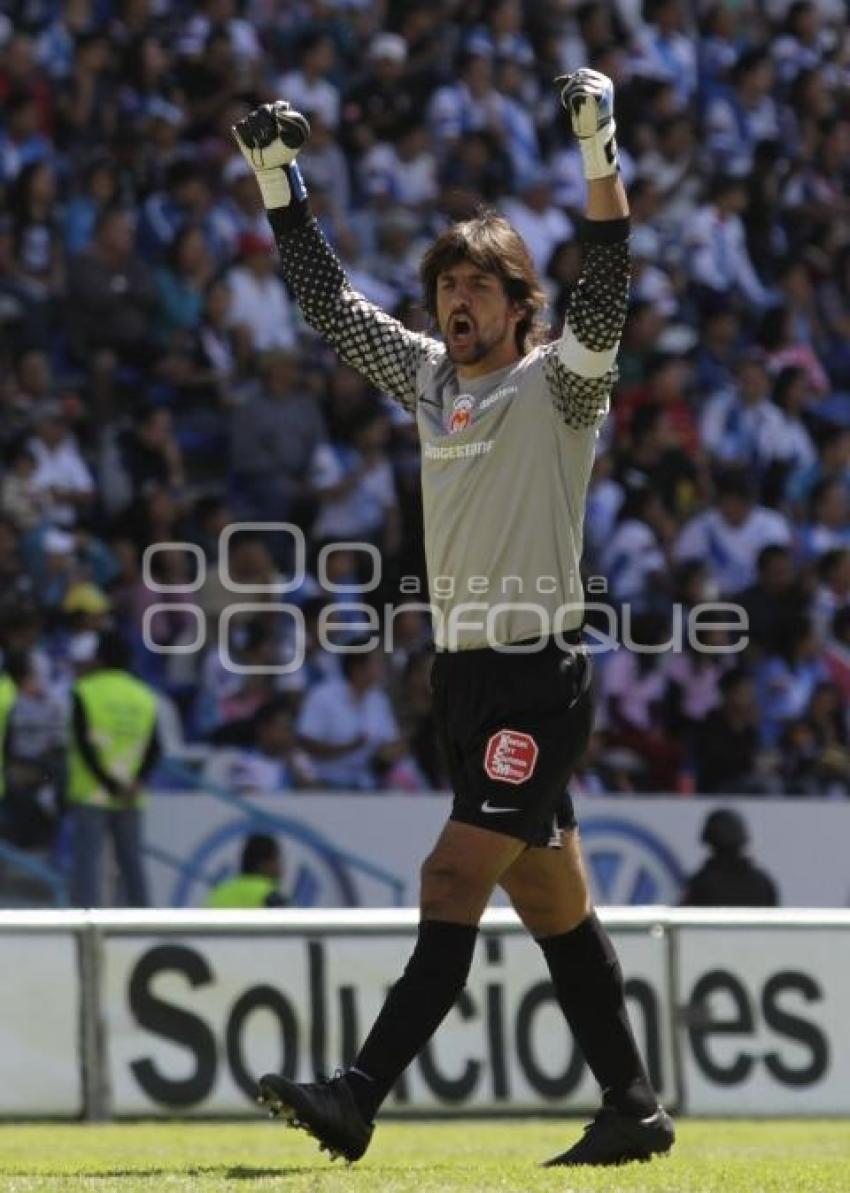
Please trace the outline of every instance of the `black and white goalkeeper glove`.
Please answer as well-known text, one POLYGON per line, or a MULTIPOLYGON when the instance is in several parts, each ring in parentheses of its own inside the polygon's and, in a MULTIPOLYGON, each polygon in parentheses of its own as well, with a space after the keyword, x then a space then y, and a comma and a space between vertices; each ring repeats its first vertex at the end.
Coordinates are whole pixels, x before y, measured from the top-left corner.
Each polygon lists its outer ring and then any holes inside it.
POLYGON ((295 159, 309 137, 310 125, 305 116, 293 109, 287 101, 280 100, 273 103, 260 106, 233 126, 233 133, 240 150, 255 173, 265 206, 269 210, 288 206, 294 193, 297 200, 307 194, 295 159))
POLYGON ((561 103, 570 116, 573 131, 578 140, 583 159, 585 177, 589 180, 615 175, 619 169, 619 162, 614 115, 614 86, 610 78, 592 69, 582 68, 572 74, 560 77, 555 80, 561 91, 561 103))

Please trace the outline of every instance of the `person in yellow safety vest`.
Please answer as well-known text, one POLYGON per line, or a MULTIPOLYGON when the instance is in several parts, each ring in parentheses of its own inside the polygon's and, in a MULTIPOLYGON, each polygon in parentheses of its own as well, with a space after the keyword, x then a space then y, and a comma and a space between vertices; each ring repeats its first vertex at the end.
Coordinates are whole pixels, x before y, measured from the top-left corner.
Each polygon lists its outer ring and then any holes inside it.
POLYGON ((40 677, 31 651, 6 651, 4 659, 5 673, 0 678, 0 746, 2 753, 0 764, 0 795, 2 799, 2 832, 14 846, 25 849, 47 849, 54 842, 64 794, 67 747, 67 713, 65 701, 50 693, 40 677))
POLYGON ((17 687, 12 677, 7 672, 3 672, 0 677, 0 800, 5 795, 6 785, 5 778, 7 758, 6 740, 10 716, 17 697, 17 687))
POLYGON ((273 837, 262 834, 252 834, 246 840, 243 848, 239 875, 217 884, 208 895, 205 905, 209 908, 243 908, 280 907, 289 905, 289 899, 278 890, 282 874, 282 862, 280 848, 273 837))
POLYGON ((101 906, 103 843, 107 834, 111 837, 127 906, 148 906, 147 886, 141 858, 141 784, 158 759, 157 720, 158 707, 155 691, 128 671, 128 651, 117 633, 105 632, 93 641, 93 658, 78 665, 86 668, 72 687, 73 705, 67 794, 72 833, 71 901, 73 906, 92 907, 101 906))

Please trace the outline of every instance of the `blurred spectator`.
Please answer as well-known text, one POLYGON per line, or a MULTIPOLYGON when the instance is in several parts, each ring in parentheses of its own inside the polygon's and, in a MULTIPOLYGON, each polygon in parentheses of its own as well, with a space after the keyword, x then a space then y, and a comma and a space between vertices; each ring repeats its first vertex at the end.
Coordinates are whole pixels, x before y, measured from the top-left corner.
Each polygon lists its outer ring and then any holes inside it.
POLYGON ((109 157, 95 156, 83 171, 79 188, 66 205, 63 220, 66 251, 72 256, 88 248, 92 241, 97 223, 102 213, 118 201, 119 179, 115 164, 109 157))
POLYGON ((780 130, 777 107, 772 94, 773 82, 773 66, 768 52, 760 47, 744 51, 732 66, 729 73, 730 87, 719 91, 709 104, 706 114, 707 145, 717 167, 736 177, 743 177, 751 166, 756 145, 760 142, 779 140, 780 130))
MULTIPOLYGON (((208 178, 202 166, 191 158, 177 155, 175 134, 175 146, 167 145, 163 153, 162 171, 165 184, 159 189, 154 189, 143 206, 137 234, 139 249, 146 260, 155 265, 166 255, 178 232, 188 224, 197 224, 203 231, 211 251, 218 252, 220 236, 208 178)), ((158 119, 175 114, 159 109, 155 114, 158 119)))
POLYGON ((738 597, 739 605, 746 611, 751 645, 762 651, 769 649, 784 636, 786 629, 794 623, 806 599, 795 568, 793 556, 789 548, 781 545, 768 545, 762 549, 757 558, 757 574, 755 583, 743 590, 738 597))
POLYGON ((761 426, 756 442, 756 451, 758 462, 763 471, 763 489, 765 500, 772 504, 780 499, 787 478, 793 472, 809 468, 816 462, 816 451, 803 417, 807 406, 811 401, 811 393, 804 369, 794 366, 786 366, 777 375, 772 392, 772 401, 779 414, 774 427, 761 426))
POLYGON ((773 652, 760 663, 756 672, 761 718, 761 738, 766 746, 775 747, 785 724, 803 716, 818 684, 827 679, 827 674, 820 656, 820 645, 808 617, 799 617, 794 624, 786 628, 774 644, 773 652))
POLYGON ((846 547, 827 549, 818 561, 818 583, 811 604, 810 612, 816 630, 822 642, 828 637, 836 616, 841 610, 850 606, 850 550, 846 547))
POLYGON ((521 0, 494 0, 486 8, 486 25, 475 26, 467 37, 467 46, 479 47, 500 60, 515 62, 526 68, 534 64, 534 53, 531 43, 523 30, 523 8, 521 0))
POLYGON ((300 111, 317 113, 329 128, 336 129, 339 123, 340 111, 340 97, 338 88, 329 81, 329 76, 333 76, 336 59, 336 49, 332 38, 320 32, 306 34, 302 41, 297 56, 299 69, 281 75, 276 84, 276 93, 287 97, 292 106, 300 111))
POLYGON ((654 595, 663 590, 668 568, 667 547, 674 529, 674 523, 664 509, 659 495, 652 488, 634 490, 625 500, 618 513, 618 522, 601 556, 600 564, 608 580, 613 600, 621 603, 630 602, 633 608, 644 609, 652 605, 654 595))
POLYGON ((213 752, 201 778, 215 788, 224 788, 242 795, 270 794, 315 786, 315 772, 309 757, 296 745, 291 712, 287 704, 274 700, 259 708, 251 719, 244 749, 227 748, 213 752))
POLYGON ((232 417, 231 444, 231 464, 235 503, 245 517, 263 519, 273 510, 275 519, 285 521, 303 511, 313 492, 317 455, 323 447, 327 452, 327 430, 319 405, 302 383, 300 359, 294 352, 279 349, 268 352, 262 359, 262 386, 257 395, 235 411, 232 417))
POLYGON ((764 354, 758 350, 752 350, 740 359, 734 372, 734 382, 715 393, 703 407, 700 424, 701 438, 713 461, 720 465, 754 466, 762 451, 780 443, 781 415, 771 399, 771 383, 764 354))
MULTIPOLYGON (((517 182, 541 169, 542 159, 537 128, 529 97, 537 91, 534 84, 529 85, 531 77, 519 57, 504 57, 498 61, 497 84, 504 101, 503 112, 505 146, 512 165, 514 178, 517 182)), ((515 5, 515 0, 504 0, 502 7, 515 5)))
POLYGON ((408 47, 404 38, 395 33, 380 33, 369 43, 364 77, 347 91, 342 111, 342 120, 347 140, 356 153, 367 151, 374 142, 392 142, 410 122, 415 113, 414 96, 405 79, 408 47))
MULTIPOLYGON (((630 301, 619 357, 622 384, 626 386, 637 384, 645 379, 647 365, 651 357, 657 350, 657 344, 667 325, 667 318, 646 299, 630 301)), ((563 255, 570 264, 564 280, 565 284, 558 299, 558 314, 565 312, 570 291, 580 272, 581 258, 574 243, 570 242, 568 246, 559 248, 549 269, 563 270, 563 255)))
POLYGON ((826 366, 832 377, 839 384, 847 385, 850 380, 850 353, 848 333, 850 326, 850 244, 843 246, 837 254, 832 271, 828 272, 817 287, 816 296, 820 315, 827 337, 827 351, 826 366))
POLYGON ((61 402, 51 400, 43 403, 35 413, 35 433, 27 445, 35 463, 35 469, 31 477, 31 490, 36 494, 43 494, 46 501, 45 516, 47 521, 62 527, 71 527, 83 520, 94 498, 94 485, 92 477, 69 426, 61 402))
POLYGON ((698 428, 692 408, 684 396, 689 386, 690 370, 687 360, 671 353, 656 351, 645 362, 643 384, 625 394, 616 411, 619 425, 625 429, 629 427, 633 412, 645 405, 654 405, 662 409, 665 415, 665 429, 672 440, 691 458, 696 456, 700 448, 698 428))
POLYGON ((21 534, 14 520, 4 512, 0 514, 0 595, 0 608, 5 612, 32 596, 34 585, 33 577, 24 565, 21 548, 21 534))
POLYGON ((615 476, 627 494, 647 488, 658 494, 667 512, 679 521, 694 510, 704 484, 702 465, 682 450, 669 411, 659 403, 649 402, 636 408, 629 429, 629 442, 617 460, 615 476))
POLYGON ((783 733, 783 762, 785 790, 792 794, 815 796, 847 796, 850 792, 850 745, 844 707, 839 689, 831 683, 824 681, 814 690, 804 717, 787 725, 783 733))
POLYGON ((212 909, 235 908, 283 907, 290 905, 290 899, 281 893, 279 888, 284 876, 283 858, 279 844, 274 838, 264 834, 253 834, 245 839, 241 855, 239 875, 223 880, 210 891, 204 905, 212 909))
POLYGON ((444 147, 459 141, 471 133, 488 132, 500 138, 504 132, 505 101, 494 85, 492 55, 488 48, 480 46, 467 51, 460 65, 458 82, 445 85, 434 92, 428 110, 428 120, 437 144, 444 147))
POLYGON ((60 298, 64 281, 64 262, 62 253, 61 230, 58 209, 58 185, 55 171, 48 162, 35 162, 25 167, 18 176, 12 191, 10 203, 14 224, 17 277, 31 301, 35 303, 48 303, 60 298))
POLYGON ((632 641, 642 648, 639 652, 620 648, 606 661, 602 674, 601 690, 609 740, 613 745, 623 747, 642 760, 646 769, 647 790, 655 792, 670 792, 676 789, 679 770, 683 757, 681 743, 664 732, 662 715, 667 695, 668 683, 663 655, 657 649, 665 639, 666 622, 657 615, 643 614, 630 619, 632 641))
POLYGON ((656 222, 663 241, 671 251, 681 253, 681 246, 676 244, 682 224, 698 204, 700 193, 700 181, 697 166, 697 146, 692 123, 683 112, 668 117, 659 127, 656 140, 639 161, 639 174, 641 178, 651 179, 658 192, 658 207, 656 222))
POLYGON ((697 515, 684 526, 674 547, 674 555, 677 560, 706 559, 710 561, 723 594, 738 593, 754 580, 756 561, 762 549, 770 544, 785 545, 791 541, 790 529, 783 515, 755 504, 753 484, 745 474, 730 471, 720 477, 717 484, 717 506, 697 515))
POLYGON ((23 532, 34 530, 44 521, 52 502, 51 490, 41 487, 35 480, 37 466, 34 452, 25 444, 19 443, 8 450, 6 461, 6 469, 0 483, 0 510, 15 523, 16 527, 23 532))
POLYGON ((822 557, 826 552, 850 548, 850 499, 845 485, 840 480, 826 479, 819 482, 813 489, 809 504, 809 518, 801 531, 801 552, 805 560, 822 557))
POLYGON ((211 736, 234 722, 249 722, 261 708, 287 687, 287 674, 283 669, 287 662, 288 648, 281 639, 279 622, 262 619, 258 614, 248 620, 230 619, 229 634, 222 640, 226 650, 219 649, 222 638, 209 636, 211 644, 201 669, 201 681, 194 721, 201 734, 211 736))
POLYGON ((123 486, 124 500, 116 502, 117 508, 124 508, 136 494, 150 491, 153 485, 178 491, 184 483, 184 472, 180 447, 174 435, 171 414, 167 408, 153 405, 140 406, 136 413, 133 426, 119 437, 119 459, 116 463, 116 475, 110 477, 112 484, 123 486))
POLYGON ((788 7, 783 31, 772 47, 780 79, 784 84, 793 81, 801 71, 817 68, 822 64, 831 47, 829 39, 820 27, 818 7, 812 0, 794 0, 788 7))
POLYGON ((746 206, 746 193, 742 180, 729 177, 721 177, 712 184, 708 203, 694 211, 683 228, 689 269, 692 280, 700 291, 702 304, 717 306, 724 300, 736 299, 761 310, 770 304, 769 292, 756 274, 748 252, 741 215, 746 206))
POLYGON ((165 262, 156 272, 155 276, 158 292, 158 329, 163 343, 168 346, 190 342, 189 338, 201 325, 205 291, 212 279, 214 264, 201 228, 193 224, 185 224, 176 235, 166 255, 165 262))
POLYGON ((3 715, 2 760, 4 772, 4 829, 12 843, 24 848, 47 848, 53 843, 64 798, 65 776, 66 714, 64 703, 49 691, 30 656, 23 654, 7 658, 3 686, 0 690, 0 705, 8 699, 9 681, 14 685, 14 699, 3 715))
POLYGON ((646 0, 643 9, 646 24, 637 37, 635 49, 630 65, 633 73, 640 77, 672 83, 679 103, 686 103, 690 98, 697 83, 696 58, 693 40, 684 32, 681 0, 646 0))
POLYGON ((382 780, 393 765, 404 759, 406 748, 400 737, 399 727, 387 696, 380 686, 383 676, 382 658, 375 650, 367 653, 347 653, 342 660, 342 678, 321 683, 308 693, 301 708, 297 725, 299 740, 312 759, 318 781, 328 787, 345 790, 373 790, 383 785, 382 780))
POLYGON ((695 381, 697 392, 705 398, 732 386, 735 366, 739 359, 739 346, 741 335, 741 320, 735 312, 727 308, 720 307, 706 312, 701 328, 701 342, 697 349, 695 357, 695 381))
POLYGON ((74 70, 60 89, 57 98, 57 134, 62 142, 77 149, 109 140, 115 134, 117 126, 117 113, 115 101, 115 77, 111 46, 104 29, 91 28, 78 34, 75 40, 75 55, 74 70))
POLYGON ((198 602, 210 618, 216 618, 232 601, 233 589, 223 582, 229 578, 230 585, 241 585, 254 590, 257 599, 267 596, 273 600, 274 586, 282 581, 269 546, 268 536, 241 530, 228 539, 224 556, 217 557, 215 567, 209 567, 198 595, 198 602))
POLYGON ((575 8, 573 29, 568 28, 558 44, 562 73, 571 73, 585 66, 587 62, 596 60, 596 56, 618 39, 625 41, 625 31, 614 8, 601 0, 586 0, 575 8))
POLYGON ((564 241, 573 238, 573 226, 569 218, 553 201, 550 171, 539 166, 536 171, 532 169, 518 179, 518 196, 505 201, 503 205, 504 214, 525 241, 538 272, 545 273, 555 248, 564 241))
POLYGON ((325 196, 336 220, 343 219, 351 205, 351 187, 348 163, 335 138, 334 131, 319 112, 307 112, 311 122, 311 133, 308 143, 299 155, 299 166, 312 194, 325 196))
POLYGON ((721 704, 721 683, 724 675, 734 663, 735 656, 724 652, 729 643, 728 635, 722 627, 728 616, 725 612, 717 612, 710 618, 705 613, 700 617, 698 635, 688 636, 684 649, 671 655, 667 668, 666 719, 673 733, 685 732, 690 743, 708 715, 721 704))
POLYGON ((398 700, 399 715, 405 739, 409 742, 412 760, 430 790, 441 791, 448 790, 450 786, 442 756, 438 746, 432 708, 430 681, 431 657, 425 652, 411 655, 408 659, 398 700))
POLYGON ((0 182, 6 184, 16 179, 23 169, 32 164, 53 161, 54 151, 50 141, 39 128, 39 114, 35 95, 29 90, 10 91, 4 96, 5 125, 0 134, 0 182))
POLYGON ((771 758, 761 753, 759 727, 760 714, 754 681, 745 671, 731 670, 720 679, 721 706, 710 712, 696 732, 695 747, 696 790, 706 794, 718 793, 763 795, 777 793, 780 781, 770 770, 771 758))
POLYGON ((803 371, 808 383, 808 400, 822 396, 829 388, 829 381, 810 344, 806 343, 794 327, 793 310, 786 304, 773 306, 764 316, 759 331, 761 345, 767 353, 768 364, 772 372, 777 373, 792 366, 803 371))
POLYGON ((700 838, 709 850, 709 857, 700 869, 686 880, 680 903, 684 906, 707 907, 774 907, 779 902, 777 889, 774 882, 766 872, 755 865, 745 853, 749 838, 744 819, 734 809, 720 808, 708 815, 700 838))
POLYGON ((824 665, 830 680, 840 693, 844 709, 850 707, 850 605, 844 605, 836 613, 833 619, 823 656, 824 665))
POLYGON ((429 132, 424 124, 412 121, 398 127, 393 142, 381 141, 376 143, 362 156, 360 172, 360 180, 363 191, 372 202, 384 201, 408 208, 425 208, 437 198, 437 162, 431 149, 429 132))
POLYGON ((256 185, 254 174, 241 154, 237 153, 230 157, 223 166, 221 174, 223 190, 215 207, 217 230, 222 240, 222 251, 229 258, 236 253, 241 237, 248 232, 264 238, 268 237, 268 223, 261 195, 256 185))
MULTIPOLYGON (((201 137, 209 136, 232 102, 251 85, 261 51, 256 31, 248 21, 232 17, 222 21, 195 13, 185 32, 183 46, 178 46, 177 81, 184 97, 184 104, 190 127, 201 137)), ((226 6, 232 10, 233 5, 227 1, 226 6)))
POLYGON ((295 345, 295 334, 292 308, 283 284, 276 274, 275 247, 270 237, 263 238, 253 233, 244 233, 239 242, 238 263, 228 271, 227 280, 230 292, 229 324, 245 335, 256 352, 267 352, 274 349, 293 349, 295 345))
POLYGON ((156 301, 156 293, 152 277, 146 265, 134 254, 133 227, 129 214, 121 209, 107 208, 98 217, 92 243, 72 259, 69 266, 67 312, 70 339, 75 352, 81 361, 89 361, 94 353, 105 350, 115 353, 138 365, 150 362, 153 338, 152 322, 156 301))
POLYGON ((242 328, 229 326, 231 293, 228 283, 220 278, 212 281, 205 291, 201 322, 194 338, 194 360, 197 370, 195 378, 201 400, 204 396, 217 405, 226 406, 236 401, 239 393, 240 368, 251 355, 252 347, 250 335, 242 328))
POLYGON ((319 511, 312 531, 317 540, 373 542, 391 556, 399 550, 400 523, 394 477, 386 451, 390 434, 389 421, 383 413, 374 412, 354 429, 352 446, 337 444, 321 453, 314 474, 315 490, 319 499, 319 511))
POLYGON ((733 6, 721 0, 706 6, 700 28, 700 38, 698 46, 699 89, 705 98, 712 98, 721 90, 730 70, 737 60, 740 50, 738 35, 739 14, 733 6))

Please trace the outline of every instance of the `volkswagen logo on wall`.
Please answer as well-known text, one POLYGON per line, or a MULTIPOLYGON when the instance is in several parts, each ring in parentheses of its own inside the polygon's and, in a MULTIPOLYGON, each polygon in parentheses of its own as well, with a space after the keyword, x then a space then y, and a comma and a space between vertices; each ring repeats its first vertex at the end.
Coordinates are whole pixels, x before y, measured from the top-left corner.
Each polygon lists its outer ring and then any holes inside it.
POLYGON ((401 906, 403 899, 404 882, 396 876, 366 859, 358 857, 339 847, 323 835, 290 817, 258 814, 237 817, 208 834, 182 866, 173 890, 172 903, 178 907, 202 905, 210 889, 235 873, 240 847, 246 836, 252 833, 264 833, 274 837, 282 847, 286 876, 284 884, 294 906, 306 907, 401 906))
POLYGON ((677 904, 685 877, 677 859, 665 842, 644 827, 623 819, 591 816, 581 819, 582 844, 594 899, 597 903, 613 905, 677 904))

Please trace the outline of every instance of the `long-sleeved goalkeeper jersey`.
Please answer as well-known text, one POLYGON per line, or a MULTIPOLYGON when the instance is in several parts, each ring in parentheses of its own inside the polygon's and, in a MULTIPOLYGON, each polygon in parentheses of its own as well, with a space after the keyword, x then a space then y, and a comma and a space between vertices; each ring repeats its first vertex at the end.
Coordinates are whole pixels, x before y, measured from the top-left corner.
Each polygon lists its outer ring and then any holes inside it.
POLYGON ((508 367, 472 381, 459 378, 442 342, 411 331, 351 289, 342 267, 303 201, 270 213, 285 276, 308 322, 333 345, 343 360, 416 416, 421 441, 425 545, 435 639, 438 649, 453 650, 511 644, 580 627, 583 620, 583 593, 580 572, 585 501, 598 430, 608 411, 617 349, 626 311, 629 273, 628 220, 584 222, 585 265, 570 300, 561 338, 536 349, 508 367))

